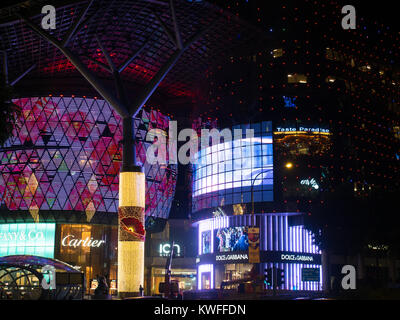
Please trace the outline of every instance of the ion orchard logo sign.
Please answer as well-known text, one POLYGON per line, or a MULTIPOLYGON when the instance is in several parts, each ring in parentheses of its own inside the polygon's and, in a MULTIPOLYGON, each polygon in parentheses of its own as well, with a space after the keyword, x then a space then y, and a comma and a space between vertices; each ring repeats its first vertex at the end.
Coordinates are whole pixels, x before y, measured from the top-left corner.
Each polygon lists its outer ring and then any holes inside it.
POLYGON ((18 231, 20 232, 6 232, 0 233, 0 241, 25 241, 30 240, 34 241, 39 240, 44 240, 45 238, 43 232, 39 231, 31 231, 27 232, 23 231, 18 231))
MULTIPOLYGON (((159 255, 162 256, 169 256, 171 252, 171 244, 167 243, 163 243, 159 245, 159 255)), ((174 254, 178 257, 182 256, 181 255, 181 248, 179 244, 174 244, 173 246, 174 250, 174 254)))

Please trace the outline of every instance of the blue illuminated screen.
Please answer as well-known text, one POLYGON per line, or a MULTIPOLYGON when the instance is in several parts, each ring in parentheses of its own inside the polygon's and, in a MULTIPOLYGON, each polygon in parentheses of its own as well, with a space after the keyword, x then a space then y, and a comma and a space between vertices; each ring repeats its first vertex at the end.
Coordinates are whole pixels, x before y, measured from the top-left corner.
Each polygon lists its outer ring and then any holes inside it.
POLYGON ((251 185, 253 185, 254 202, 260 202, 273 201, 273 154, 272 123, 269 121, 260 123, 243 125, 233 127, 232 130, 237 129, 242 129, 242 138, 217 144, 203 149, 198 152, 195 157, 196 161, 194 165, 193 179, 192 208, 193 212, 206 208, 242 203, 251 203, 251 185), (254 129, 254 137, 250 138, 246 137, 246 129, 254 129))

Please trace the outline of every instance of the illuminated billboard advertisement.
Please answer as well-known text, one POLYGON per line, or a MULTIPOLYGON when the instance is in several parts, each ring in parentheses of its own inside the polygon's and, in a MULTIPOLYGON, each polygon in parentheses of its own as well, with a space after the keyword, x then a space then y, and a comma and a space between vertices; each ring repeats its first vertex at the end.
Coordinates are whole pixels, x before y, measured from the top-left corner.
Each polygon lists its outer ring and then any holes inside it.
POLYGON ((0 256, 17 255, 34 255, 49 258, 54 258, 55 234, 56 225, 53 223, 18 223, 14 224, 0 224, 0 256))
POLYGON ((273 155, 272 122, 269 121, 260 123, 243 125, 233 127, 232 129, 241 129, 244 135, 242 139, 235 139, 208 147, 201 150, 196 154, 196 163, 194 164, 193 181, 193 212, 207 208, 242 203, 251 203, 251 185, 253 185, 254 202, 261 202, 273 201, 273 155), (254 129, 254 138, 245 137, 246 129, 254 129))
POLYGON ((220 229, 216 232, 215 252, 221 252, 242 251, 248 251, 248 235, 246 227, 229 227, 220 229))
MULTIPOLYGON (((20 98, 12 101, 21 108, 21 115, 11 137, 0 149, 0 205, 4 205, 10 210, 28 210, 33 216, 42 210, 55 211, 77 211, 87 215, 88 222, 96 212, 107 212, 116 213, 118 208, 119 174, 122 161, 122 119, 105 100, 73 97, 40 97, 20 98)), ((167 219, 175 190, 177 170, 177 165, 163 166, 146 162, 146 151, 152 143, 145 140, 148 131, 155 128, 168 131, 169 118, 157 111, 143 109, 135 119, 137 160, 143 164, 146 177, 146 216, 167 219)))
MULTIPOLYGON (((196 259, 197 271, 198 290, 220 288, 222 284, 234 280, 245 280, 252 276, 251 268, 253 263, 259 263, 260 270, 277 267, 285 271, 284 281, 277 288, 284 290, 291 290, 318 291, 322 290, 322 260, 321 250, 314 240, 315 236, 313 232, 301 224, 302 213, 294 212, 283 212, 279 213, 255 213, 258 231, 257 244, 257 262, 252 262, 252 254, 251 241, 254 230, 252 215, 248 214, 225 216, 221 216, 195 221, 193 225, 197 227, 198 245, 198 255, 196 259), (302 273, 307 269, 313 269, 308 271, 314 275, 302 280, 302 273), (212 233, 214 237, 208 238, 212 233)), ((265 286, 265 290, 270 290, 272 286, 265 286)))

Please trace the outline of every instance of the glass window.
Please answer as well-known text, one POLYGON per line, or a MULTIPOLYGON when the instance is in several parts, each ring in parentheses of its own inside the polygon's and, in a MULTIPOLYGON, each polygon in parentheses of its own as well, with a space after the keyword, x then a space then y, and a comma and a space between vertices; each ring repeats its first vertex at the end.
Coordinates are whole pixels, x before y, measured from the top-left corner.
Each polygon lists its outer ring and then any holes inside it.
POLYGON ((273 57, 273 58, 277 58, 282 56, 283 54, 283 49, 281 48, 277 49, 273 49, 271 53, 273 57))
POLYGON ((298 74, 294 73, 296 74, 288 74, 288 83, 307 83, 307 76, 306 76, 303 74, 298 74))

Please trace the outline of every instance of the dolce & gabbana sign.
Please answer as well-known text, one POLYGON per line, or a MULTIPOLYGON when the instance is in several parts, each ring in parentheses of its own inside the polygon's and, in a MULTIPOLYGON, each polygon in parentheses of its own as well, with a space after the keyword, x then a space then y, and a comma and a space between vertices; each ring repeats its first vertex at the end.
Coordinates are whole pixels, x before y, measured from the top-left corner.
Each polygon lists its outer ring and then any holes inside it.
POLYGON ((321 264, 321 254, 301 253, 295 252, 275 251, 261 251, 262 261, 276 262, 283 263, 306 263, 318 265, 321 264))
POLYGON ((223 262, 228 261, 248 261, 248 255, 247 253, 241 254, 237 254, 233 253, 231 254, 217 255, 215 256, 215 260, 216 262, 221 261, 223 262))
MULTIPOLYGON (((296 252, 274 251, 260 251, 260 262, 288 263, 303 263, 317 265, 321 264, 321 254, 301 253, 296 252)), ((196 260, 196 264, 219 264, 242 263, 248 263, 248 252, 238 251, 240 252, 230 252, 211 254, 206 254, 198 256, 196 260)))
POLYGON ((314 260, 313 256, 304 255, 300 254, 281 254, 281 260, 283 261, 287 260, 299 262, 310 262, 310 263, 314 262, 314 260))

